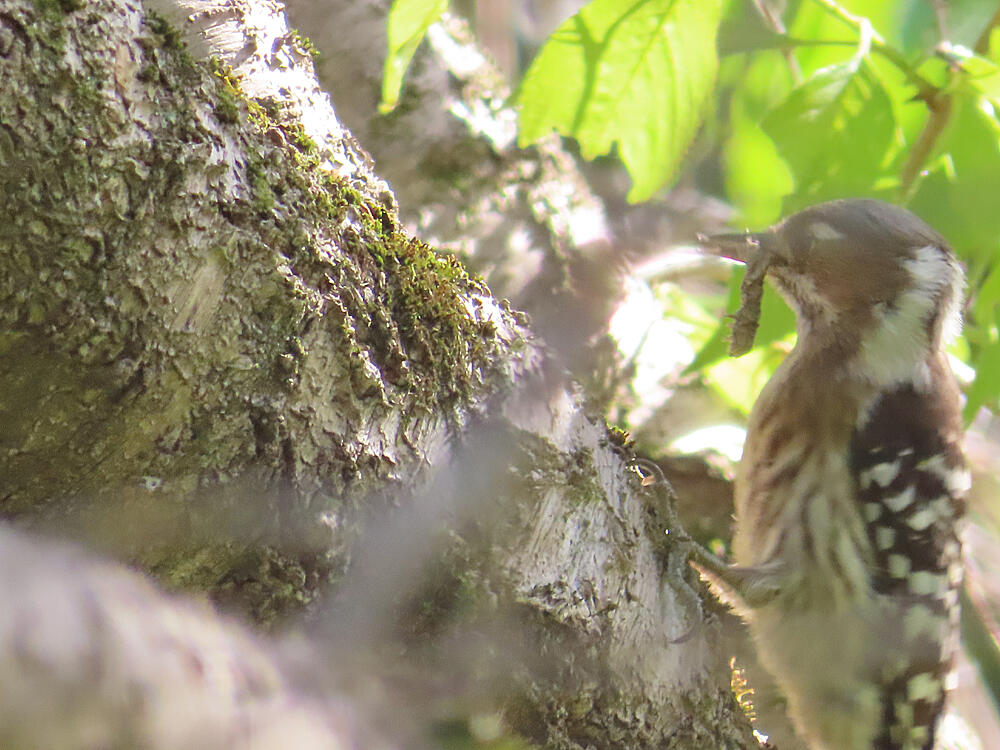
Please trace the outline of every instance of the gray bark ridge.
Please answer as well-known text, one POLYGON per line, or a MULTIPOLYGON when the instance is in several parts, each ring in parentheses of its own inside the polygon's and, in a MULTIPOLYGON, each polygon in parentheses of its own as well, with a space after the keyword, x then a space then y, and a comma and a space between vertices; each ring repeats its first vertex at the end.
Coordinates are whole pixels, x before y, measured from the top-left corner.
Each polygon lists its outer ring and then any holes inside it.
MULTIPOLYGON (((206 3, 203 31, 219 58, 211 65, 194 60, 171 24, 127 0, 48 4, 3 0, 0 4, 0 161, 9 167, 0 181, 5 230, 0 236, 0 386, 7 429, 0 457, 0 512, 22 526, 55 528, 150 571, 168 586, 199 591, 265 627, 298 611, 328 625, 347 609, 318 596, 332 579, 350 594, 375 519, 400 517, 397 506, 474 463, 459 448, 481 423, 515 439, 511 465, 487 465, 498 478, 486 512, 463 516, 460 500, 442 505, 432 534, 449 538, 442 559, 458 561, 449 576, 473 591, 474 613, 506 611, 558 660, 542 673, 518 669, 518 684, 484 700, 515 731, 555 747, 616 746, 751 747, 739 709, 713 669, 712 627, 700 627, 685 645, 668 643, 691 624, 686 580, 663 578, 663 546, 652 542, 642 492, 626 456, 565 385, 549 376, 523 319, 451 259, 401 232, 390 197, 346 134, 322 131, 295 94, 310 87, 266 81, 272 70, 311 64, 270 3, 206 3), (479 517, 500 519, 487 529, 479 517)), ((56 681, 66 678, 75 716, 92 717, 110 746, 131 746, 133 729, 118 725, 115 691, 139 684, 139 693, 165 707, 174 690, 134 657, 142 679, 102 639, 103 625, 63 654, 57 636, 32 645, 56 681), (87 698, 77 665, 83 657, 111 683, 87 698)), ((114 594, 76 564, 45 567, 48 552, 26 554, 33 543, 4 533, 0 546, 27 560, 32 595, 63 597, 67 624, 113 608, 114 594), (80 594, 47 588, 50 579, 80 594)), ((133 581, 120 589, 143 603, 133 613, 136 651, 158 648, 158 629, 143 616, 173 617, 153 589, 133 581)), ((150 732, 183 738, 208 729, 163 726, 154 720, 150 732)), ((31 746, 14 714, 1 730, 31 746)), ((3 650, 14 658, 26 632, 18 625, 3 650)), ((13 597, 12 621, 40 605, 13 597)), ((224 626, 218 637, 239 651, 242 637, 224 626)), ((98 614, 96 621, 118 628, 118 614, 98 614)), ((362 701, 353 695, 347 713, 360 716, 362 701)), ((236 703, 252 706, 254 694, 239 693, 236 703)))

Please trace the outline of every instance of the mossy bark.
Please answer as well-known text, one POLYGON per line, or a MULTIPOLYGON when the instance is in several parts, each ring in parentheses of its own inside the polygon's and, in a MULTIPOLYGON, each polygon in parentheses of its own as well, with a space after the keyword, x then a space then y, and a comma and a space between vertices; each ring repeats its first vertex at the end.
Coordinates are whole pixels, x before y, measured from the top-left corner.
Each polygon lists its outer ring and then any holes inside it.
MULTIPOLYGON (((223 49, 212 63, 191 58, 172 25, 131 0, 102 0, 85 4, 1 0, 0 5, 0 206, 0 412, 0 511, 10 522, 83 540, 153 574, 169 587, 208 595, 261 628, 302 613, 342 634, 352 590, 383 602, 412 652, 447 625, 477 630, 499 612, 530 640, 529 658, 511 661, 502 689, 487 692, 482 710, 504 710, 509 728, 551 747, 747 747, 751 741, 711 650, 715 629, 700 620, 680 546, 658 543, 664 525, 628 467, 628 452, 585 413, 565 382, 553 376, 519 316, 454 261, 402 232, 392 198, 333 115, 317 119, 318 103, 280 99, 297 83, 268 84, 266 67, 286 75, 309 58, 287 28, 266 41, 223 49), (397 566, 431 559, 454 586, 431 586, 428 595, 397 566), (365 570, 383 571, 384 588, 363 586, 365 570), (669 642, 689 629, 694 635, 682 645, 669 642), (533 669, 540 652, 553 668, 533 669)), ((502 656, 479 663, 488 672, 506 664, 502 656)), ((329 653, 321 635, 314 651, 329 653)))
POLYGON ((0 457, 4 514, 29 525, 46 519, 100 536, 124 555, 165 578, 237 599, 263 621, 311 595, 328 568, 331 518, 386 483, 416 474, 428 451, 480 398, 511 382, 510 346, 522 336, 512 315, 501 311, 455 261, 400 233, 392 209, 361 192, 300 144, 294 127, 243 97, 237 76, 217 65, 194 64, 163 24, 126 3, 92 4, 74 11, 8 2, 2 22, 15 38, 4 60, 5 95, 0 102, 0 160, 6 165, 0 195, 7 218, 0 262, 3 337, 2 388, 8 448, 0 457), (274 579, 244 592, 225 574, 235 566, 274 579), (292 596, 289 577, 302 583, 292 596))

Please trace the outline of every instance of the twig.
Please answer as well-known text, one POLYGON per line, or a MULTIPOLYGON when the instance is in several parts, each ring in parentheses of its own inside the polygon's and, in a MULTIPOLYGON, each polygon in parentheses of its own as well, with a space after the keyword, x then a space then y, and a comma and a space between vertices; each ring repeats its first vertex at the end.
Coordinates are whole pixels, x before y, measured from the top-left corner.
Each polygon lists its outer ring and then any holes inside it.
MULTIPOLYGON (((933 99, 925 100, 931 113, 902 170, 899 194, 904 202, 909 198, 916 184, 916 180, 933 149, 935 144, 945 129, 952 114, 954 101, 952 94, 942 93, 950 90, 952 81, 959 72, 955 69, 949 73, 948 82, 933 99)), ((994 14, 981 33, 975 45, 974 51, 978 54, 982 55, 988 52, 989 42, 992 31, 1000 24, 1000 6, 994 14)), ((939 7, 939 21, 942 37, 945 33, 945 20, 939 7)))
MULTIPOLYGON (((919 89, 917 97, 925 102, 930 112, 928 119, 901 171, 899 194, 905 203, 915 185, 916 180, 935 144, 947 125, 953 109, 952 95, 945 93, 947 86, 943 88, 935 86, 914 71, 900 52, 887 44, 882 36, 872 28, 870 32, 873 51, 877 52, 894 64, 919 89)), ((868 19, 852 14, 833 0, 813 0, 846 24, 859 31, 870 25, 868 19)))
MULTIPOLYGON (((813 0, 818 4, 852 28, 859 30, 866 19, 851 13, 841 6, 834 0, 813 0)), ((872 29, 872 40, 875 45, 887 46, 885 40, 878 32, 872 29)))
POLYGON ((903 203, 907 202, 916 184, 916 179, 920 173, 935 144, 947 125, 953 109, 953 99, 951 95, 941 94, 932 101, 927 102, 930 113, 926 123, 911 151, 901 171, 899 195, 903 203))
POLYGON ((985 55, 989 50, 989 45, 991 34, 994 28, 1000 26, 1000 4, 994 14, 978 38, 974 48, 975 52, 980 55, 985 55))
POLYGON ((948 10, 946 2, 942 0, 933 0, 934 9, 938 26, 939 36, 943 41, 951 36, 948 30, 948 10))
MULTIPOLYGON (((767 4, 766 0, 754 0, 754 5, 762 19, 777 33, 782 35, 787 36, 787 30, 780 16, 767 4)), ((793 81, 797 85, 801 83, 803 78, 801 69, 792 49, 787 48, 782 50, 783 55, 789 68, 793 81)))
MULTIPOLYGON (((939 88, 915 71, 902 53, 886 43, 885 38, 874 29, 870 28, 871 49, 885 58, 903 73, 909 82, 918 88, 917 98, 929 103, 936 98, 939 92, 939 88)), ((870 27, 868 19, 851 13, 834 0, 813 0, 818 4, 851 28, 860 33, 866 24, 870 27)))

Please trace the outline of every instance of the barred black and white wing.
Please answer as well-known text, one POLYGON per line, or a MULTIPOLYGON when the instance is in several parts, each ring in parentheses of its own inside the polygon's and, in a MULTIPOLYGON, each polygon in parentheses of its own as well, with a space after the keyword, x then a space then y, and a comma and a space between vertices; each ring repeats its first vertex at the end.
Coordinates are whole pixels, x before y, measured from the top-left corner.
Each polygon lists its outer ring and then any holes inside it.
POLYGON ((881 672, 883 724, 873 747, 882 750, 932 750, 936 727, 944 706, 946 683, 957 646, 960 589, 963 569, 956 521, 962 512, 969 479, 961 449, 961 425, 957 390, 942 358, 930 372, 931 386, 905 385, 879 396, 865 415, 852 441, 851 464, 856 479, 860 512, 866 523, 873 555, 872 586, 886 604, 887 619, 879 667, 881 672))

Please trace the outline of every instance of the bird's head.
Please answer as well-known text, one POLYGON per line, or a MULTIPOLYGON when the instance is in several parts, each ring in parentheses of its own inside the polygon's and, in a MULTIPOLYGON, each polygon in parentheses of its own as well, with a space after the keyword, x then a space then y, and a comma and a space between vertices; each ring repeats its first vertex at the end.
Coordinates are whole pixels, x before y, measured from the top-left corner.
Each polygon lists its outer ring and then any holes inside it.
POLYGON ((886 359, 895 352, 908 360, 944 346, 960 329, 960 308, 964 278, 962 269, 944 238, 913 213, 894 205, 871 199, 847 199, 818 204, 790 216, 765 231, 698 237, 705 251, 745 263, 763 265, 768 276, 799 317, 799 336, 821 334, 825 341, 835 341, 842 351, 886 359), (877 354, 872 347, 887 348, 888 353, 877 354))

